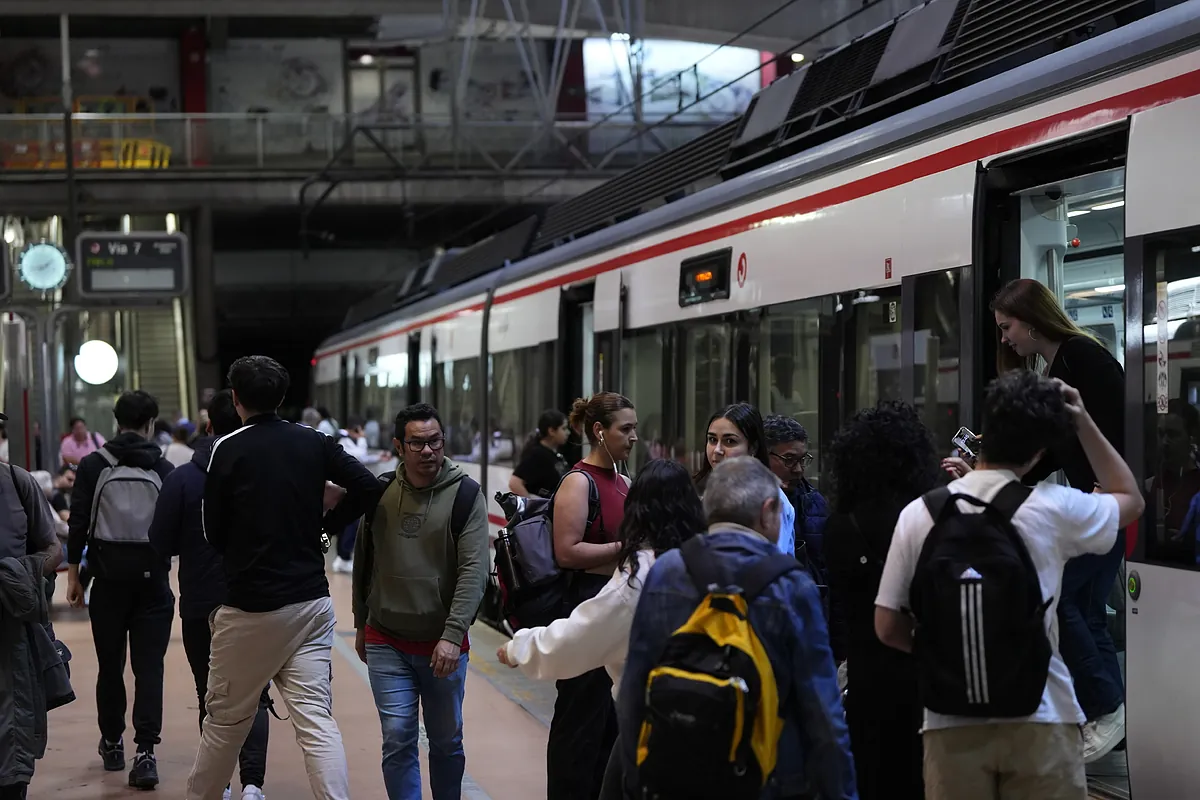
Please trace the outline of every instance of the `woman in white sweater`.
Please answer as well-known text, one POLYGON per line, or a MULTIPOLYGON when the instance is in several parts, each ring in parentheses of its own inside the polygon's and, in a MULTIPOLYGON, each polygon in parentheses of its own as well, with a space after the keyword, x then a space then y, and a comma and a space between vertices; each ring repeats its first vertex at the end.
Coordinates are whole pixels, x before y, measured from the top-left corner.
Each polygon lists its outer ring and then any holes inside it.
MULTIPOLYGON (((519 667, 536 679, 568 679, 603 666, 612 678, 614 699, 621 681, 630 632, 641 589, 657 555, 674 548, 706 528, 702 506, 686 469, 676 462, 662 459, 647 462, 630 486, 619 534, 622 546, 615 574, 597 595, 577 606, 567 618, 557 620, 548 626, 521 630, 496 653, 499 660, 510 667, 519 667)), ((605 786, 611 784, 606 774, 605 786)), ((609 772, 615 767, 610 760, 609 772)))

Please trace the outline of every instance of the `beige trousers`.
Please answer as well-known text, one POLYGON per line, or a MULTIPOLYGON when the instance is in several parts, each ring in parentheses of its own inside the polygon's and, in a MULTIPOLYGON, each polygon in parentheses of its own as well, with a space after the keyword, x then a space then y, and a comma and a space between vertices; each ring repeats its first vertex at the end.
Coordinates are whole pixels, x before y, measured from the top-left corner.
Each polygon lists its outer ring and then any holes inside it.
POLYGON ((923 737, 926 796, 928 800, 1088 800, 1083 754, 1082 737, 1078 726, 1073 724, 1004 723, 925 731, 923 737))
POLYGON ((187 785, 186 800, 220 800, 233 774, 239 754, 253 722, 263 685, 272 680, 285 702, 304 758, 313 796, 319 800, 349 800, 347 763, 341 736, 332 712, 331 659, 335 622, 332 600, 326 597, 264 613, 249 613, 224 605, 211 617, 212 641, 204 723, 199 750, 187 785))

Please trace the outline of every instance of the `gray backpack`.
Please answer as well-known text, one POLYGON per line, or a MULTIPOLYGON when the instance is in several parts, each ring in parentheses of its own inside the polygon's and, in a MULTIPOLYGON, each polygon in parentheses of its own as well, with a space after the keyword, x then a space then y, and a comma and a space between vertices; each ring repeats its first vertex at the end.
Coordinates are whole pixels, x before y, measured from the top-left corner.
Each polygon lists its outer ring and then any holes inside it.
POLYGON ((149 544, 149 531, 162 485, 161 477, 152 469, 145 469, 121 464, 106 447, 96 450, 108 463, 98 478, 93 498, 89 535, 95 541, 128 544, 149 544))

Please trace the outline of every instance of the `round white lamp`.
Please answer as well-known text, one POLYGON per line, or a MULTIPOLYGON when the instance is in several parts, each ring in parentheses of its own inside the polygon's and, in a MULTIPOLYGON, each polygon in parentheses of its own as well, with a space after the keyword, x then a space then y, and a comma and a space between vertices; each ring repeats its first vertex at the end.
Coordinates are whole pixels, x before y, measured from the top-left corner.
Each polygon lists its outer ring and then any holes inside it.
POLYGON ((116 374, 119 363, 118 355, 113 347, 105 341, 99 340, 94 340, 83 343, 80 347, 79 352, 74 359, 74 368, 77 376, 86 383, 93 385, 101 385, 110 381, 116 374))

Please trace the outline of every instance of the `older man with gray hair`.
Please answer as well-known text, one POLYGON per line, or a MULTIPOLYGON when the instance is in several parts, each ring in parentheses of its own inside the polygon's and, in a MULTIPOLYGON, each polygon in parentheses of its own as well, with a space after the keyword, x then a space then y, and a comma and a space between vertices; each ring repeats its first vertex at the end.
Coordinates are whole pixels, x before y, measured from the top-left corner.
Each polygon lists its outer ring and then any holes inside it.
MULTIPOLYGON (((770 797, 786 800, 819 797, 825 800, 852 800, 857 797, 853 762, 819 590, 804 570, 796 568, 775 579, 749 603, 749 620, 770 659, 779 693, 779 713, 785 724, 778 743, 778 759, 772 778, 775 790, 770 797)), ((618 696, 619 741, 626 797, 642 796, 636 753, 644 713, 647 679, 669 637, 686 622, 708 592, 690 574, 678 549, 660 556, 647 577, 633 623, 626 666, 618 696)), ((707 556, 727 586, 740 585, 749 568, 765 559, 776 557, 781 511, 778 479, 757 458, 741 457, 721 462, 709 476, 703 503, 709 527, 703 540, 707 556)))

